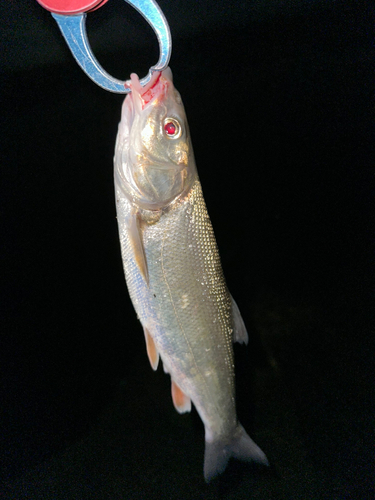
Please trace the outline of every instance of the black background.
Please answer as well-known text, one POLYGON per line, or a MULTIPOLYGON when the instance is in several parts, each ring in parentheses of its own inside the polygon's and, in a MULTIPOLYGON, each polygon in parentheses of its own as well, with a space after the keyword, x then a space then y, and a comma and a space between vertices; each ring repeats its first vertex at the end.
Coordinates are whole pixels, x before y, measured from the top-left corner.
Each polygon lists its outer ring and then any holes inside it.
MULTIPOLYGON (((187 112, 200 178, 220 249, 226 280, 249 328, 249 348, 236 347, 238 415, 245 427, 266 453, 272 465, 266 470, 231 462, 224 476, 208 486, 203 481, 204 429, 194 409, 191 415, 178 416, 171 403, 169 378, 160 369, 155 375, 148 365, 142 331, 130 302, 123 275, 115 213, 112 157, 123 96, 105 92, 90 81, 72 59, 52 18, 36 3, 24 1, 2 6, 1 143, 1 369, 0 390, 1 498, 16 499, 263 499, 373 499, 373 378, 370 366, 373 356, 373 214, 374 140, 373 93, 374 88, 373 9, 365 2, 313 1, 309 2, 159 1, 171 27, 173 39, 172 71, 187 112)), ((133 9, 122 2, 111 1, 88 18, 88 32, 96 55, 109 73, 125 80, 132 71, 144 76, 159 54, 152 30, 133 9)))

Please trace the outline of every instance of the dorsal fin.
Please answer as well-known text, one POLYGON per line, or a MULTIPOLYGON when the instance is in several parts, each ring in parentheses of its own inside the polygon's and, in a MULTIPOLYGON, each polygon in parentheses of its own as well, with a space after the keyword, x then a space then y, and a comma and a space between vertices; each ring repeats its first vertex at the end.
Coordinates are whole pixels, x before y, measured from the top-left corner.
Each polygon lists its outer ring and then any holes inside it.
POLYGON ((231 295, 232 306, 233 328, 233 342, 243 343, 248 344, 248 334, 245 325, 238 307, 235 301, 231 295))

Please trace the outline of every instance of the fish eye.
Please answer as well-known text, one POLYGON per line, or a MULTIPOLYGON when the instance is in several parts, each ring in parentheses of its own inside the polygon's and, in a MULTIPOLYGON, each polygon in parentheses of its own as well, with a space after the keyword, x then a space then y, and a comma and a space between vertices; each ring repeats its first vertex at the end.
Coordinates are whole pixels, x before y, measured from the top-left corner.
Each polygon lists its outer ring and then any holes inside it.
POLYGON ((164 132, 167 138, 172 139, 176 139, 180 137, 182 132, 182 129, 179 123, 176 119, 167 117, 164 121, 164 125, 163 126, 164 132))

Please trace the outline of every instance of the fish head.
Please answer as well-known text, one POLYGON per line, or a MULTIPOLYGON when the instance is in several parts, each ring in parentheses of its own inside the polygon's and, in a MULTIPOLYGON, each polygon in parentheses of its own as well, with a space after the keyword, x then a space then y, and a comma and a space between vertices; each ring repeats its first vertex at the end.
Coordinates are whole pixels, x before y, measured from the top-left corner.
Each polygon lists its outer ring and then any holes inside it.
POLYGON ((115 176, 118 184, 132 204, 144 209, 159 210, 167 206, 174 200, 189 190, 197 176, 195 163, 185 111, 180 95, 173 85, 172 71, 168 68, 162 72, 155 72, 150 82, 145 87, 141 87, 137 75, 131 74, 131 92, 126 98, 124 102, 115 151, 115 176))

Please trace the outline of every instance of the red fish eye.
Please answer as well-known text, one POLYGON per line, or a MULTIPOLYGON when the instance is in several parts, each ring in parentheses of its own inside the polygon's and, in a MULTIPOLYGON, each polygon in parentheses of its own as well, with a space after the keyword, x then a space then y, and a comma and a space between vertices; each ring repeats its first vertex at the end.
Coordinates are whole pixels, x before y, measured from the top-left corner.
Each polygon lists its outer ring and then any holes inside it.
POLYGON ((175 135, 176 133, 176 125, 172 122, 168 122, 164 125, 164 129, 167 134, 171 136, 175 135))
POLYGON ((180 124, 178 120, 174 118, 170 117, 166 117, 163 123, 163 127, 164 133, 168 139, 177 139, 181 136, 182 132, 182 129, 180 124))

